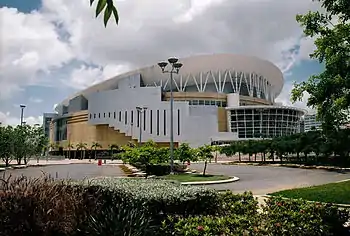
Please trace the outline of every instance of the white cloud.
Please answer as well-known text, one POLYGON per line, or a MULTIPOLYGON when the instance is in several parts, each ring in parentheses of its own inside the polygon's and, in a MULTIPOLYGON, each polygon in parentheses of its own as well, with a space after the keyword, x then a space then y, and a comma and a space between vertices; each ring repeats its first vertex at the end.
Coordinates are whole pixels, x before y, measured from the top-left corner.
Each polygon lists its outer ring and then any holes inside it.
POLYGON ((40 98, 30 97, 29 100, 30 103, 41 103, 44 101, 40 98))
POLYGON ((50 82, 79 89, 86 87, 130 69, 151 64, 170 56, 184 57, 196 54, 213 53, 237 53, 257 56, 277 64, 286 74, 298 61, 306 59, 313 49, 312 39, 300 39, 302 31, 295 19, 294 15, 318 8, 318 3, 308 0, 283 1, 279 0, 187 0, 168 1, 160 0, 139 0, 117 1, 117 5, 120 16, 120 23, 117 27, 112 20, 104 29, 102 16, 95 20, 94 11, 87 0, 42 0, 42 9, 26 14, 4 7, 0 11, 3 20, 2 27, 2 46, 0 68, 0 99, 8 98, 21 91, 26 85, 41 83, 37 74, 42 72, 49 74, 53 68, 58 68, 72 60, 83 62, 83 66, 75 66, 65 79, 50 82), (290 50, 300 43, 300 48, 296 51, 290 50), (85 65, 96 65, 91 67, 85 65))
POLYGON ((278 97, 277 99, 276 97, 276 103, 280 103, 284 105, 285 106, 290 106, 297 107, 303 109, 308 113, 313 113, 316 111, 306 105, 307 103, 308 98, 310 97, 308 93, 304 93, 304 94, 301 101, 298 101, 293 104, 291 100, 291 94, 293 87, 293 82, 289 81, 287 82, 286 82, 283 89, 278 97))
MULTIPOLYGON (((1 125, 8 125, 15 126, 20 124, 20 118, 19 116, 17 117, 10 113, 11 112, 7 112, 5 113, 0 111, 0 121, 1 125)), ((27 123, 26 124, 31 125, 40 124, 40 126, 43 122, 43 117, 41 116, 36 117, 30 116, 28 117, 24 117, 23 121, 27 123)))
POLYGON ((39 71, 47 72, 53 67, 59 67, 64 63, 69 61, 73 56, 68 45, 60 41, 54 25, 46 19, 44 15, 36 11, 26 14, 19 12, 13 8, 4 7, 0 9, 0 14, 2 19, 1 30, 1 40, 0 81, 0 99, 10 98, 15 92, 19 92, 25 86, 29 84, 35 84, 39 82, 36 75, 39 71))
POLYGON ((114 65, 108 65, 104 67, 99 67, 99 68, 82 65, 78 68, 73 70, 70 76, 70 80, 66 81, 66 80, 62 81, 63 83, 67 83, 67 86, 72 87, 78 89, 83 89, 98 83, 102 81, 110 78, 118 74, 128 71, 128 66, 114 65))

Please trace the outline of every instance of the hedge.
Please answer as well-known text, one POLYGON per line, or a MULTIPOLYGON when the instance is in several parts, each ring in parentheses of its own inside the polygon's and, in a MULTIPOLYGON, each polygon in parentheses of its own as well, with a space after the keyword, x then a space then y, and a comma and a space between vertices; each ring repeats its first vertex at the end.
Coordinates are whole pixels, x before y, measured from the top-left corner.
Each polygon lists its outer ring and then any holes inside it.
POLYGON ((309 203, 299 200, 283 200, 279 198, 268 199, 266 206, 259 210, 258 204, 251 193, 236 195, 229 191, 221 193, 206 188, 186 186, 162 180, 146 179, 120 179, 114 178, 96 179, 76 182, 66 181, 54 181, 50 179, 29 179, 22 177, 17 179, 0 180, 0 235, 13 236, 23 235, 34 236, 56 235, 60 236, 101 235, 131 235, 135 236, 178 235, 196 236, 207 235, 244 235, 267 236, 274 235, 285 236, 289 235, 310 236, 349 235, 349 231, 342 226, 349 218, 349 212, 327 204, 309 203))

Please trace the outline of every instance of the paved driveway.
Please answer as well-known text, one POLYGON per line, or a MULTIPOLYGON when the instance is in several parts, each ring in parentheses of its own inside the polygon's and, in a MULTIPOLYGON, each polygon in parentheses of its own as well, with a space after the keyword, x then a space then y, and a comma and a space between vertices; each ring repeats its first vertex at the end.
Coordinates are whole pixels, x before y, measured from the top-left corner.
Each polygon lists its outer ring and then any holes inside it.
MULTIPOLYGON (((226 184, 208 185, 208 187, 212 187, 219 190, 228 189, 238 193, 246 191, 252 191, 254 194, 259 195, 270 193, 280 190, 298 187, 317 185, 334 182, 347 179, 350 179, 350 173, 341 173, 322 170, 310 170, 294 168, 261 166, 239 166, 231 165, 209 164, 207 170, 208 173, 215 174, 221 174, 225 175, 236 176, 240 178, 240 180, 236 182, 226 184)), ((202 171, 204 166, 203 164, 191 164, 190 168, 202 171)))
POLYGON ((16 176, 20 176, 22 175, 30 177, 41 177, 44 173, 50 175, 55 178, 62 179, 68 178, 77 180, 80 179, 96 177, 105 176, 122 176, 123 173, 119 166, 115 165, 106 165, 98 166, 95 164, 68 164, 66 165, 54 165, 42 167, 29 167, 24 169, 8 170, 5 171, 5 175, 7 176, 11 175, 15 177, 16 176))

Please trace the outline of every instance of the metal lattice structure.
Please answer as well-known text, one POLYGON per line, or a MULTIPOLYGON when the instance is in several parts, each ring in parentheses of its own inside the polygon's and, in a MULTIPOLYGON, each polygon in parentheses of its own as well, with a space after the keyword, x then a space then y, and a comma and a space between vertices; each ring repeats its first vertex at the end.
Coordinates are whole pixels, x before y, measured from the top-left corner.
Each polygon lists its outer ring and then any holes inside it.
MULTIPOLYGON (((241 95, 259 98, 273 102, 276 96, 273 86, 269 83, 268 79, 261 75, 254 73, 246 73, 234 69, 230 70, 201 72, 196 74, 179 75, 178 78, 174 78, 173 81, 178 92, 194 91, 195 92, 205 92, 228 93, 238 93, 241 95)), ((170 83, 170 79, 165 80, 161 80, 145 85, 148 86, 161 86, 165 91, 169 91, 168 84, 170 83)))

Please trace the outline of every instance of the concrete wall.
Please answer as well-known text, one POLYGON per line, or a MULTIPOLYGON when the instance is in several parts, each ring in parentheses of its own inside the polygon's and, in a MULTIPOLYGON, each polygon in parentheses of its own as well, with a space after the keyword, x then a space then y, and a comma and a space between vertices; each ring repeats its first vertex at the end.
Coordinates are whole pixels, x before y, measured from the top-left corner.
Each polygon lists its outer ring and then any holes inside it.
MULTIPOLYGON (((170 101, 162 101, 162 91, 160 87, 117 86, 124 88, 107 91, 104 91, 91 94, 88 98, 89 102, 88 111, 88 123, 91 125, 107 125, 119 132, 138 140, 140 133, 140 128, 138 125, 138 113, 136 107, 148 107, 144 114, 142 114, 142 141, 146 141, 151 139, 157 142, 168 142, 170 139, 170 101)), ((190 106, 186 101, 174 101, 174 141, 179 143, 186 142, 193 146, 198 146, 210 143, 211 137, 219 135, 218 122, 218 108, 214 106, 190 106)), ((221 122, 227 122, 223 118, 221 122)), ((129 83, 123 82, 124 85, 129 83)))

